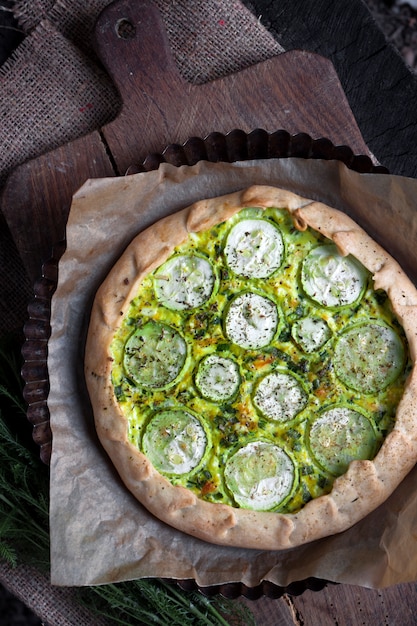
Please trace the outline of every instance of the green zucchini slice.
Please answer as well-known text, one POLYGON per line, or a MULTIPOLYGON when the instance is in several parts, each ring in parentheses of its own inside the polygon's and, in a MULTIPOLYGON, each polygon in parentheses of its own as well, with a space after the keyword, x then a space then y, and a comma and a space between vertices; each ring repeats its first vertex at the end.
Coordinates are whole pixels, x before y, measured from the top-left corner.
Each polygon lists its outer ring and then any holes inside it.
POLYGON ((378 392, 384 389, 396 379, 403 369, 405 360, 405 349, 402 341, 394 329, 388 326, 378 323, 361 323, 353 326, 342 333, 336 343, 334 355, 334 364, 337 377, 348 387, 365 394, 378 392))
POLYGON ((357 410, 343 406, 336 406, 322 412, 312 423, 308 432, 308 442, 313 456, 322 468, 336 476, 340 476, 346 472, 351 461, 362 459, 371 459, 375 456, 377 446, 375 430, 371 422, 367 417, 357 410))
POLYGON ((269 442, 261 441, 254 441, 243 446, 228 458, 224 471, 225 483, 239 506, 254 510, 271 510, 280 505, 292 492, 296 479, 295 465, 289 455, 280 447, 269 442))
POLYGON ((186 409, 163 410, 154 415, 148 423, 144 432, 142 440, 142 449, 156 469, 164 474, 184 475, 198 469, 201 464, 209 444, 209 436, 201 421, 186 409))
POLYGON ((368 274, 367 270, 353 257, 340 255, 335 244, 328 244, 318 246, 312 249, 303 261, 301 275, 302 285, 305 291, 313 300, 326 307, 338 308, 350 305, 360 300, 366 287, 368 274))
POLYGON ((139 386, 156 389, 162 389, 174 384, 177 380, 185 364, 187 357, 187 345, 184 339, 177 330, 165 324, 149 321, 133 333, 126 342, 123 360, 124 369, 127 375, 131 379, 139 386))

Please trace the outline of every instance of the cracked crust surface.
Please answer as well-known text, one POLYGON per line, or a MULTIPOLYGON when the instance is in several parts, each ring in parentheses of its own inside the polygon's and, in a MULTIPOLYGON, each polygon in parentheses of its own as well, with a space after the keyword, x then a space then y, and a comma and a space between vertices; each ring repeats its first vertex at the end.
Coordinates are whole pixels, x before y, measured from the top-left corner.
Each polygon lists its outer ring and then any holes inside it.
POLYGON ((162 219, 136 236, 115 265, 97 292, 91 315, 85 354, 85 376, 93 410, 98 437, 127 488, 155 516, 173 527, 211 543, 257 549, 274 550, 291 548, 347 529, 384 502, 413 467, 417 458, 417 377, 415 365, 417 338, 417 290, 394 259, 375 242, 347 215, 330 207, 275 187, 253 186, 248 189, 214 199, 199 201, 175 214, 162 219), (206 229, 231 217, 244 206, 271 207, 287 207, 299 229, 310 227, 334 241, 342 255, 352 254, 372 273, 375 287, 386 291, 408 340, 413 367, 397 410, 395 426, 372 461, 353 461, 345 474, 336 479, 330 493, 312 500, 295 514, 252 511, 200 500, 189 490, 172 484, 155 469, 145 455, 128 441, 126 421, 115 398, 111 378, 110 344, 137 289, 143 278, 167 259, 177 245, 185 241, 190 233, 206 229))

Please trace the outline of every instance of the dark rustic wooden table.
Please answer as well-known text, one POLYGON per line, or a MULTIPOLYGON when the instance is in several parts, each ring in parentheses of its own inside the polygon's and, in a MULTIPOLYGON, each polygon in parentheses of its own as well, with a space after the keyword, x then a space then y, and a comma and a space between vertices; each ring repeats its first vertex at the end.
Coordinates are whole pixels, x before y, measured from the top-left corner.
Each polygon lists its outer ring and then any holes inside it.
POLYGON ((278 2, 267 0, 243 0, 245 5, 251 8, 287 50, 297 48, 313 51, 330 59, 338 75, 352 111, 367 146, 386 167, 394 174, 417 177, 417 76, 408 69, 400 55, 387 42, 382 32, 376 24, 364 2, 354 0, 349 2, 341 0, 282 0, 278 2))
MULTIPOLYGON (((18 167, 11 175, 3 192, 2 209, 31 281, 38 279, 42 262, 49 257, 52 246, 63 237, 72 193, 88 178, 121 175, 133 164, 141 164, 149 153, 162 151, 167 144, 184 142, 191 136, 203 137, 214 130, 224 134, 237 127, 248 133, 255 128, 262 128, 271 133, 282 128, 292 134, 305 133, 313 139, 326 137, 335 145, 348 145, 355 153, 374 157, 392 173, 417 177, 417 80, 400 57, 387 43, 364 4, 359 0, 282 0, 275 2, 264 0, 243 0, 249 9, 263 22, 288 52, 234 76, 200 86, 192 86, 180 79, 174 65, 158 14, 149 6, 146 11, 130 0, 120 0, 103 14, 97 27, 97 51, 120 91, 125 105, 116 120, 99 130, 18 167), (133 25, 134 36, 120 36, 114 26, 121 19, 133 25)), ((414 582, 382 590, 370 590, 352 586, 330 584, 320 591, 308 590, 297 596, 297 589, 277 599, 265 598, 250 603, 260 625, 388 625, 410 626, 417 623, 413 607, 417 600, 416 586, 414 582)))

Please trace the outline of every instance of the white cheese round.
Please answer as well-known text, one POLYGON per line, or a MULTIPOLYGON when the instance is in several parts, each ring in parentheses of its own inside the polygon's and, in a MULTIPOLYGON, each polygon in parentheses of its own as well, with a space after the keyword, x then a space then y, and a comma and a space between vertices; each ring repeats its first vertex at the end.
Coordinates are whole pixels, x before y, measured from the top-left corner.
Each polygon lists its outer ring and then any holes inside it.
POLYGON ((264 278, 268 277, 279 268, 282 262, 284 251, 284 244, 282 234, 275 225, 264 219, 244 219, 236 223, 230 231, 225 244, 224 252, 228 266, 236 274, 252 278, 264 278))
POLYGON ((230 303, 226 313, 225 322, 225 331, 229 340, 241 347, 247 349, 257 349, 268 345, 272 340, 277 330, 279 318, 276 304, 270 299, 264 296, 251 292, 245 292, 236 296, 230 303))
POLYGON ((155 294, 159 302, 168 308, 176 310, 183 310, 192 309, 200 306, 210 298, 215 284, 215 275, 210 262, 206 259, 197 255, 175 255, 158 268, 154 275, 154 284, 155 294))
POLYGON ((329 244, 313 248, 306 257, 302 265, 302 272, 301 276, 303 288, 312 299, 326 307, 341 307, 353 304, 362 296, 367 280, 367 270, 353 257, 340 255, 335 245, 329 244))
POLYGON ((298 380, 292 374, 281 372, 273 372, 263 377, 257 386, 254 396, 254 404, 261 412, 267 418, 275 421, 284 422, 291 420, 306 406, 308 398, 307 394, 298 380))
POLYGON ((310 317, 305 317, 296 321, 293 325, 291 330, 293 338, 303 351, 308 354, 315 352, 323 346, 331 337, 331 331, 326 321, 320 318, 310 317))
POLYGON ((237 392, 240 382, 239 368, 236 362, 230 358, 220 356, 216 354, 211 354, 201 360, 198 366, 195 378, 195 383, 201 394, 205 398, 217 402, 225 401, 233 397, 237 392))

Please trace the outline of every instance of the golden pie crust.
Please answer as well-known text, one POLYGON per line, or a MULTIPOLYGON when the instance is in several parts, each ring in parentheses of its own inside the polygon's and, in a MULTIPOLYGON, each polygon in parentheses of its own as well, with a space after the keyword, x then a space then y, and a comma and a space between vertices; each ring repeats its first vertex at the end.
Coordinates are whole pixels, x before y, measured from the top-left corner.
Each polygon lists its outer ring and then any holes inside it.
POLYGON ((417 341, 417 290, 395 260, 343 212, 279 188, 264 186, 254 186, 222 197, 200 201, 159 221, 136 236, 128 246, 98 290, 93 304, 87 338, 85 356, 85 377, 92 405, 98 437, 126 487, 157 518, 183 532, 215 544, 267 550, 287 549, 347 530, 386 500, 417 462, 417 374, 415 364, 417 341), (347 472, 335 480, 331 492, 310 501, 297 513, 288 514, 254 511, 201 500, 186 488, 173 485, 155 469, 145 455, 128 441, 126 420, 116 400, 111 379, 112 360, 110 354, 110 345, 143 278, 167 259, 178 245, 186 240, 190 232, 200 232, 228 219, 245 206, 268 207, 287 207, 299 229, 310 227, 334 241, 342 255, 352 254, 372 273, 375 289, 383 289, 387 293, 394 311, 408 339, 412 368, 396 413, 395 425, 373 460, 352 461, 347 472))

